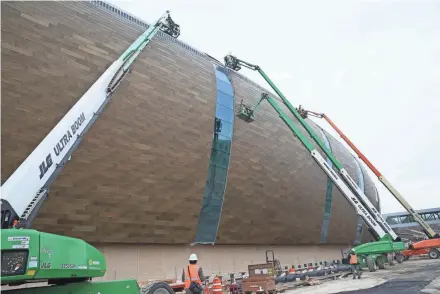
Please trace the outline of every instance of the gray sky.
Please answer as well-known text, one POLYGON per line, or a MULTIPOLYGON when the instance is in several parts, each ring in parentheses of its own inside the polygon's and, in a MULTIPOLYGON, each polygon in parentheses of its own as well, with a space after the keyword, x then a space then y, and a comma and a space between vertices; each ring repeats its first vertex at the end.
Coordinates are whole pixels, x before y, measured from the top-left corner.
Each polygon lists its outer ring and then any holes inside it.
MULTIPOLYGON (((310 1, 276 0, 270 1, 234 0, 213 1, 203 0, 166 0, 156 1, 146 0, 116 1, 108 1, 149 23, 154 22, 165 10, 170 9, 172 16, 181 27, 181 39, 196 48, 207 53, 221 61, 226 54, 232 53, 242 59, 261 66, 294 105, 302 105, 311 110, 326 113, 404 196, 415 209, 440 207, 440 114, 440 1, 310 1)), ((383 213, 403 211, 403 207, 375 180, 381 197, 383 213)), ((266 87, 265 81, 245 68, 241 72, 266 87)), ((323 121, 318 123, 338 137, 323 121)))

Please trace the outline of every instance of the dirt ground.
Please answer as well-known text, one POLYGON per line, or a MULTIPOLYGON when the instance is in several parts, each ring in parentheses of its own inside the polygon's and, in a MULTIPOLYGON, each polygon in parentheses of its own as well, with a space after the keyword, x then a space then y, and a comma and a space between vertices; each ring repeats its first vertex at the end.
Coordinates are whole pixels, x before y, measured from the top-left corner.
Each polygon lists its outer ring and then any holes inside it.
POLYGON ((349 293, 370 293, 385 294, 404 293, 408 294, 413 293, 425 293, 440 294, 440 259, 435 260, 429 259, 420 259, 418 260, 408 260, 401 264, 397 264, 394 266, 389 266, 384 270, 379 270, 373 273, 364 271, 361 279, 353 280, 351 275, 343 279, 325 282, 319 285, 306 287, 287 291, 286 294, 306 294, 349 293))

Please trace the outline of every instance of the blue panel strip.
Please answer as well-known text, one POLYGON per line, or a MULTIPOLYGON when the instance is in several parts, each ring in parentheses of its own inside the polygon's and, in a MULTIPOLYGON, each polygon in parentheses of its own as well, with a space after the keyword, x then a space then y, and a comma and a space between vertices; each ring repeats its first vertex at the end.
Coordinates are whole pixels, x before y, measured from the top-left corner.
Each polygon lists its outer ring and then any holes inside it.
POLYGON ((217 88, 217 97, 215 117, 211 152, 206 184, 203 200, 198 223, 195 241, 196 244, 214 244, 216 240, 220 220, 227 181, 227 177, 230 159, 234 120, 234 93, 233 88, 226 71, 220 67, 214 66, 217 88))
MULTIPOLYGON (((357 172, 358 183, 357 183, 360 189, 365 193, 364 179, 364 175, 362 170, 361 167, 360 163, 359 163, 357 158, 353 156, 357 167, 356 174, 357 172)), ((355 242, 356 244, 361 242, 361 236, 363 228, 363 220, 361 216, 359 215, 357 215, 356 235, 355 242)))
MULTIPOLYGON (((332 196, 332 189, 333 185, 332 181, 329 177, 327 180, 326 198, 325 201, 325 206, 323 219, 321 229, 321 235, 320 242, 323 243, 327 243, 328 230, 329 228, 331 214, 332 196)), ((331 151, 331 147, 327 137, 321 128, 320 127, 320 132, 324 142, 327 148, 331 151)), ((332 163, 330 159, 327 156, 327 162, 332 168, 332 163)))

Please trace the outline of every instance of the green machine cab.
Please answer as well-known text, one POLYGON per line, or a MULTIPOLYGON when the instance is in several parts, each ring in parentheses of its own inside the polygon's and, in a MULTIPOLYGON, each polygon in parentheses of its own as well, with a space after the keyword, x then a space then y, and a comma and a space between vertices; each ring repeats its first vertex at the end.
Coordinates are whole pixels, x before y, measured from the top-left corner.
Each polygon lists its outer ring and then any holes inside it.
POLYGON ((2 259, 1 280, 1 284, 18 284, 42 281, 46 281, 59 283, 59 281, 75 281, 88 280, 92 278, 104 276, 106 271, 106 262, 104 257, 100 251, 83 240, 41 232, 29 229, 10 229, 8 230, 2 230, 1 243, 1 255, 2 259))

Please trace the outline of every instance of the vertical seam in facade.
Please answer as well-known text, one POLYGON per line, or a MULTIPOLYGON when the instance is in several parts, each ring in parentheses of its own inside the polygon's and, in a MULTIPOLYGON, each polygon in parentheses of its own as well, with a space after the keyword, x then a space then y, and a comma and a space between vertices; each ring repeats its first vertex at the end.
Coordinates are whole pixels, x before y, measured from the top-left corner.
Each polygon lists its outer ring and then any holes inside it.
POLYGON ((215 244, 221 217, 227 182, 227 178, 229 167, 233 133, 234 119, 234 91, 227 71, 217 65, 213 65, 216 78, 216 108, 214 122, 211 151, 206 184, 199 217, 194 244, 215 244))
MULTIPOLYGON (((327 178, 327 183, 326 194, 324 210, 324 214, 321 228, 321 232, 320 243, 327 243, 328 232, 329 228, 331 214, 332 198, 332 190, 333 184, 332 180, 328 177, 327 178)), ((327 148, 332 152, 331 146, 329 141, 323 130, 320 127, 319 129, 322 137, 327 148)), ((331 161, 327 156, 327 163, 331 166, 329 167, 334 167, 331 161)))
MULTIPOLYGON (((353 156, 354 160, 356 164, 357 168, 356 172, 357 172, 358 183, 357 184, 364 194, 365 192, 364 175, 360 164, 355 156, 353 156)), ((359 215, 357 215, 356 228, 356 234, 355 243, 360 243, 363 229, 363 222, 364 224, 362 217, 359 215)))

